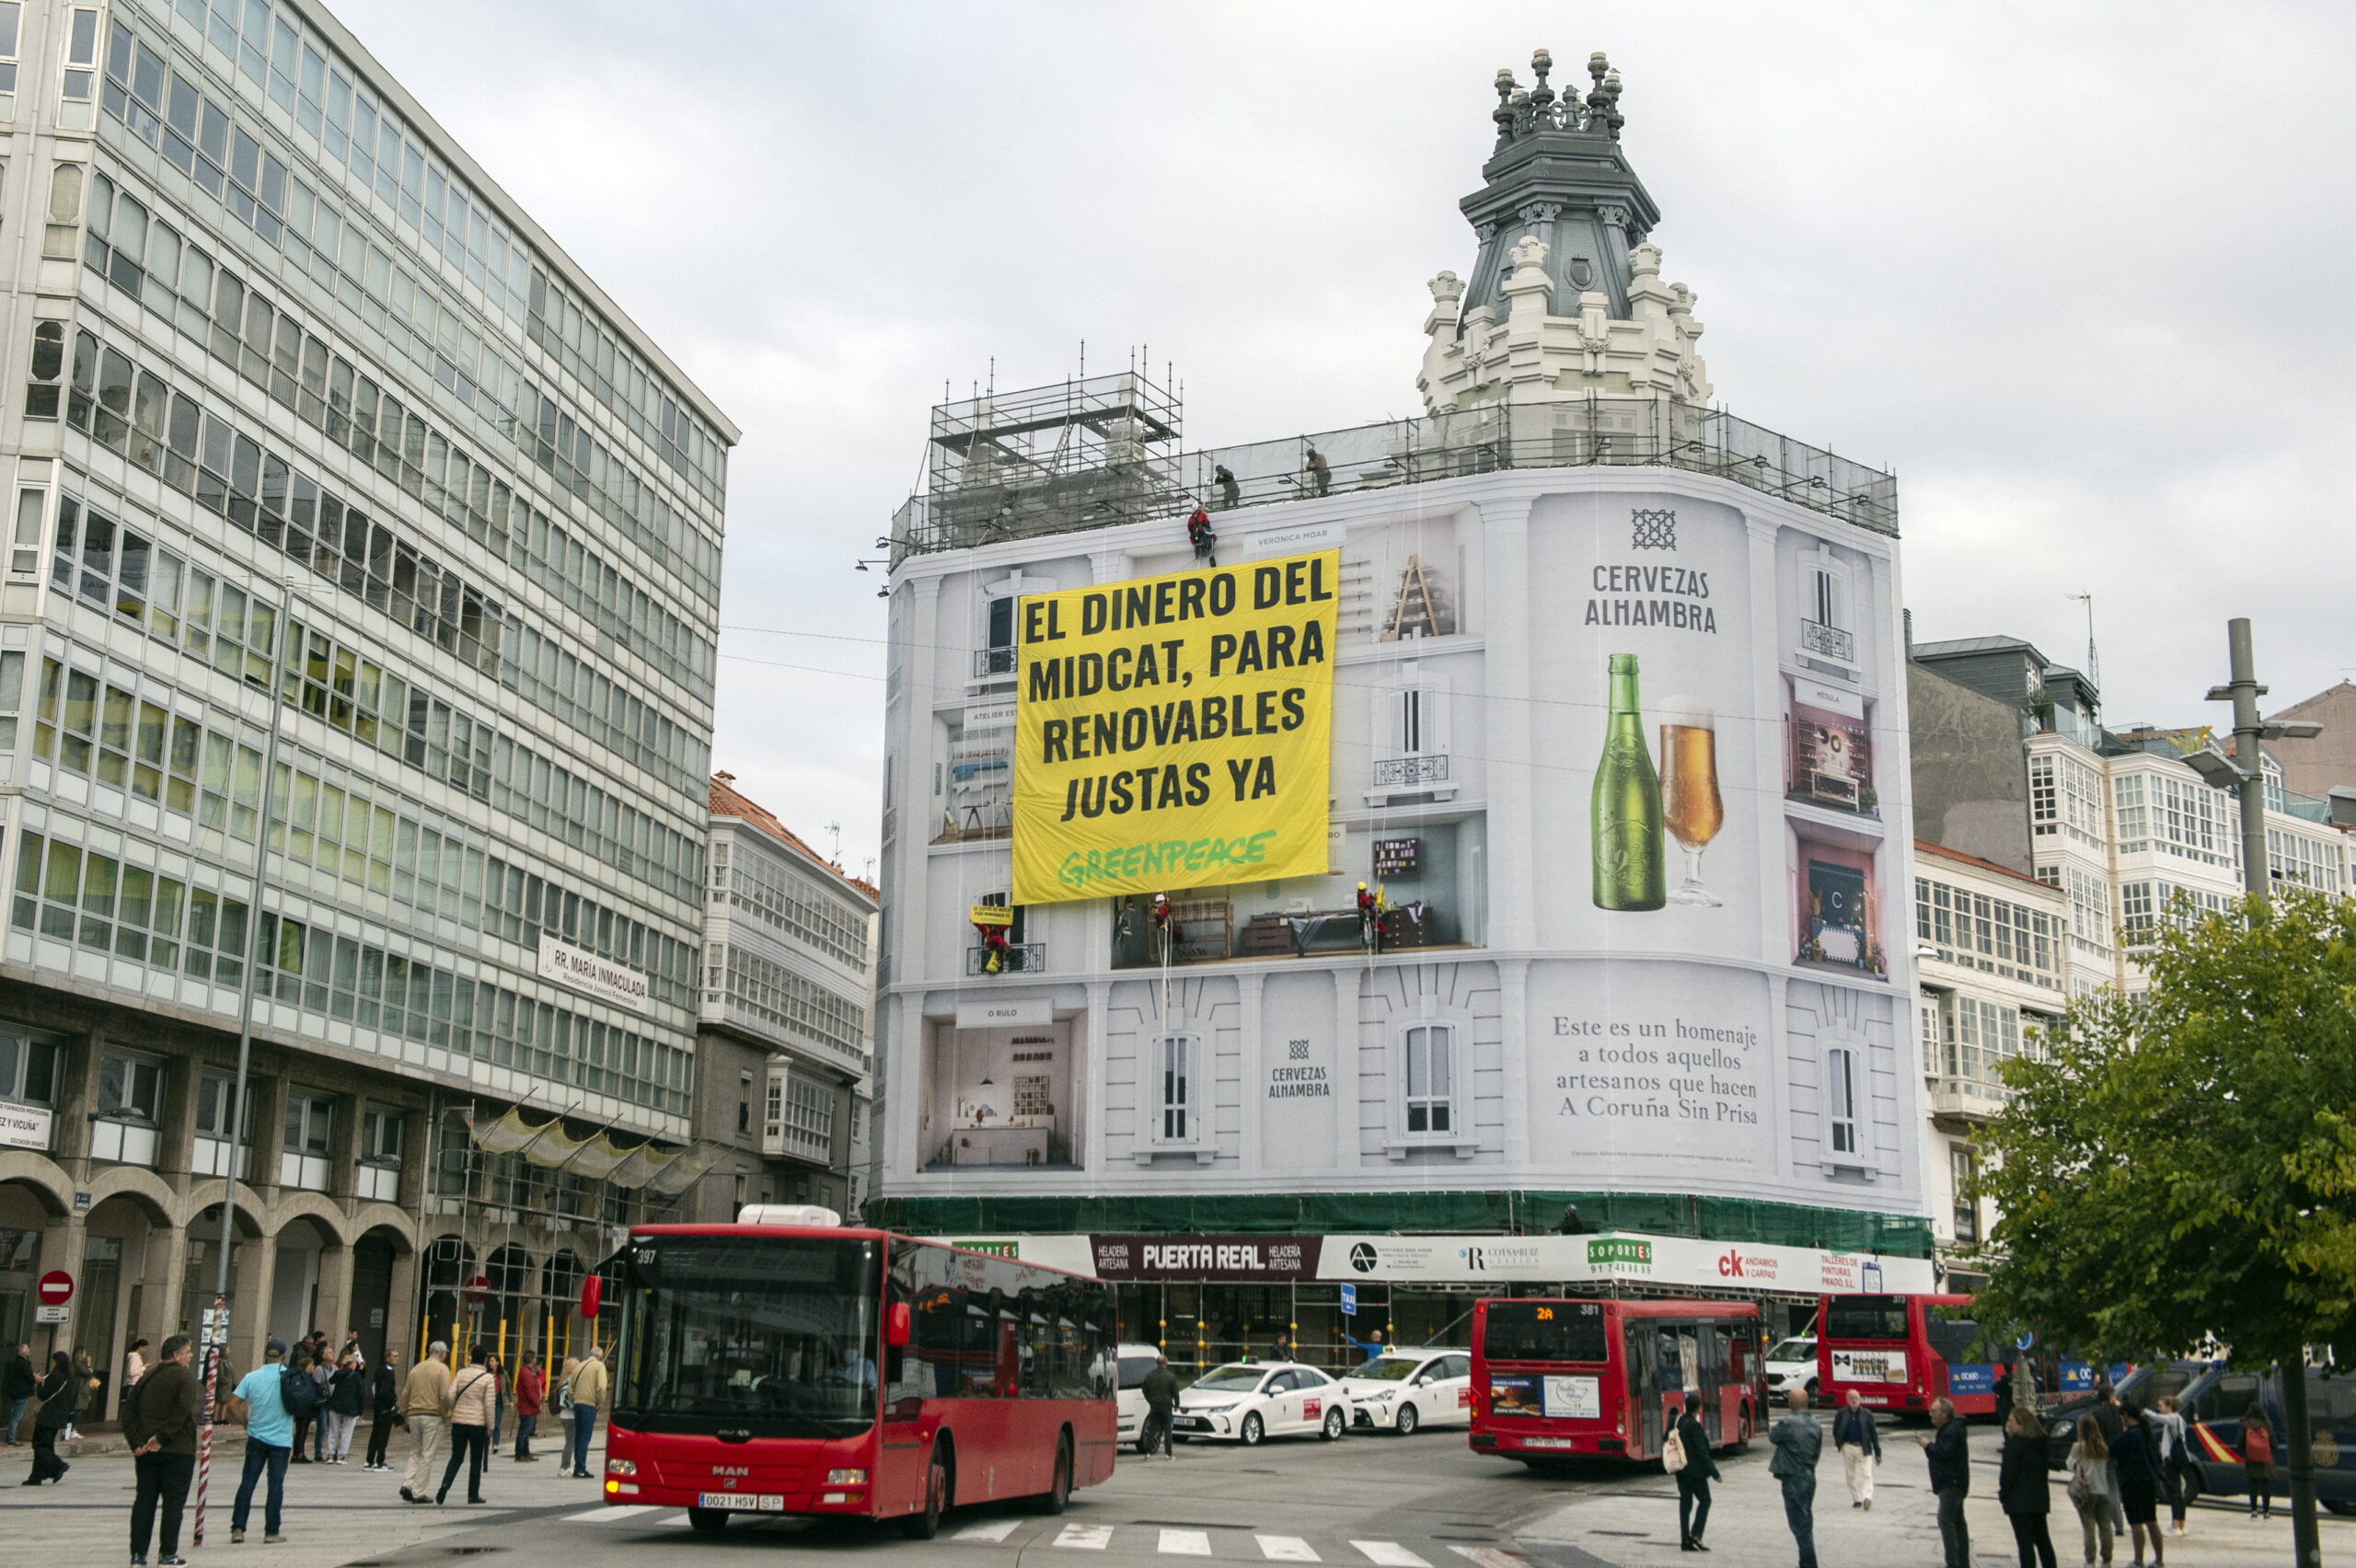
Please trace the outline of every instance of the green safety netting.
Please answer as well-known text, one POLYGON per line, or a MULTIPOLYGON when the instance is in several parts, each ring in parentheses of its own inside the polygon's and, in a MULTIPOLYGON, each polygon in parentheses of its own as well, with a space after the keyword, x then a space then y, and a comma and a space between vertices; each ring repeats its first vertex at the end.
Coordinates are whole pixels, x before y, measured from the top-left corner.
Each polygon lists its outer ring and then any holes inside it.
POLYGON ((1933 1233, 1927 1218, 1759 1201, 1676 1194, 1490 1191, 1475 1192, 1012 1197, 878 1197, 862 1205, 865 1223, 917 1234, 1035 1233, 1277 1234, 1461 1232, 1534 1233, 1553 1230, 1565 1205, 1576 1205, 1588 1227, 1721 1240, 1922 1257, 1933 1252, 1933 1233))

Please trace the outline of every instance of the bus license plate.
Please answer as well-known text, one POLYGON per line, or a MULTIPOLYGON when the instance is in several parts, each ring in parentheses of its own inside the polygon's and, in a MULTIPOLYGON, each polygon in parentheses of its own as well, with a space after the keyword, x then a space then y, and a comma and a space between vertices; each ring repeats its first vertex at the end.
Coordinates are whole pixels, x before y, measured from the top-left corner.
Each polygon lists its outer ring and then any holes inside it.
POLYGON ((733 1493, 701 1493, 697 1506, 707 1509, 770 1512, 783 1512, 785 1500, 782 1494, 751 1494, 733 1493))
POLYGON ((1542 1437, 1532 1437, 1525 1440, 1523 1447, 1530 1448, 1568 1449, 1573 1447, 1572 1440, 1565 1438, 1542 1437))

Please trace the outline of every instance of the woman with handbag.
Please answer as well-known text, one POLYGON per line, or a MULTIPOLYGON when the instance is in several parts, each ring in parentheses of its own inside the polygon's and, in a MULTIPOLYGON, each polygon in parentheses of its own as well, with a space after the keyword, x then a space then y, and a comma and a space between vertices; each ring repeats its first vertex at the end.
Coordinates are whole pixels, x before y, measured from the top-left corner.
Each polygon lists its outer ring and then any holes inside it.
POLYGON ((2015 1403, 2007 1413, 2001 1456, 1998 1492, 2000 1505, 2014 1530, 2021 1568, 2056 1568, 2056 1555, 2049 1534, 2050 1488, 2047 1474, 2047 1442, 2040 1421, 2027 1405, 2015 1403))
POLYGON ((380 1471, 391 1469, 386 1460, 391 1431, 404 1423, 398 1411, 399 1381, 396 1369, 400 1353, 388 1347, 369 1378, 370 1432, 364 1470, 380 1471))
POLYGON ((78 1407, 80 1389, 70 1356, 63 1351, 52 1355, 50 1371, 38 1386, 35 1396, 40 1401, 33 1430, 33 1451, 31 1473, 22 1485, 39 1486, 43 1481, 60 1481, 71 1467, 54 1452, 60 1432, 69 1427, 78 1407))
POLYGON ((2076 1440, 2068 1455, 2068 1495, 2081 1520, 2085 1568, 2096 1568, 2098 1546, 2100 1565, 2108 1568, 2112 1561, 2114 1536, 2109 1479, 2109 1450, 2100 1426, 2090 1414, 2079 1420, 2076 1440))

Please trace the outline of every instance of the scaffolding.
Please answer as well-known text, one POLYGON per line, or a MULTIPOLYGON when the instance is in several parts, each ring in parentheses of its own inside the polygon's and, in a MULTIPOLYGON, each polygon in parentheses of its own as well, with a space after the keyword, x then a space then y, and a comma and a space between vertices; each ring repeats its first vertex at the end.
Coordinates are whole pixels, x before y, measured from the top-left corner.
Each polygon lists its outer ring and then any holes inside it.
POLYGON ((1164 514, 1179 502, 1177 447, 1182 429, 1181 398, 1169 387, 1133 369, 1009 393, 988 391, 932 409, 922 503, 905 506, 894 530, 901 551, 959 548, 1117 525, 1164 514))

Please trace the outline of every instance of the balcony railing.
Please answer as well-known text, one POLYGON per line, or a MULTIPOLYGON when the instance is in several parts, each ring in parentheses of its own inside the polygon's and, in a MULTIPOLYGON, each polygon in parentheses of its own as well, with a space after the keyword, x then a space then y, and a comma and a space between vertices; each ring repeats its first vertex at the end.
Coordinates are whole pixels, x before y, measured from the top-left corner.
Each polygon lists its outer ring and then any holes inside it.
POLYGON ((91 1158, 98 1159, 150 1167, 155 1166, 159 1137, 158 1129, 152 1125, 101 1116, 91 1124, 91 1158))
POLYGON ((1983 1121, 1996 1115, 2004 1106, 2010 1090, 2001 1084, 1955 1076, 1933 1076, 1928 1081, 1928 1098, 1932 1114, 1983 1121))
POLYGON ((974 650, 973 676, 976 680, 1014 676, 1018 670, 1019 659, 1017 648, 1007 646, 974 650))
MULTIPOLYGON (((1003 952, 1000 974, 1038 973, 1045 968, 1045 946, 1042 942, 1011 943, 1003 952)), ((964 974, 977 977, 985 973, 987 951, 978 945, 965 949, 964 974)))
POLYGON ((893 559, 1004 540, 1064 534, 1184 513, 1196 502, 1221 510, 1507 470, 1592 466, 1663 467, 1717 476, 1887 536, 1899 532, 1895 476, 1779 435, 1734 416, 1663 398, 1594 398, 1586 402, 1504 405, 1168 456, 1140 450, 1080 472, 1027 473, 1015 467, 936 466, 929 491, 911 497, 894 516, 893 559))
POLYGON ((1818 622, 1803 620, 1801 624, 1803 651, 1853 664, 1855 661, 1854 638, 1851 631, 1818 622))
POLYGON ((1446 782, 1449 779, 1449 756, 1444 753, 1376 760, 1373 765, 1373 783, 1379 787, 1405 788, 1446 782))
POLYGON ((812 1160, 822 1164, 829 1162, 832 1157, 831 1139, 781 1120, 768 1120, 764 1124, 763 1154, 771 1157, 788 1156, 812 1160))

